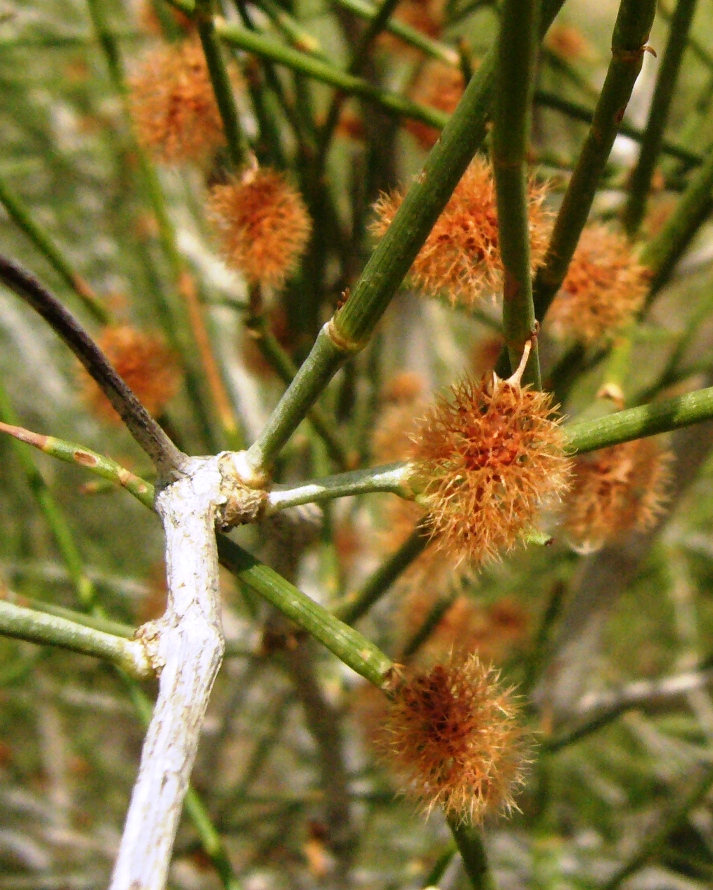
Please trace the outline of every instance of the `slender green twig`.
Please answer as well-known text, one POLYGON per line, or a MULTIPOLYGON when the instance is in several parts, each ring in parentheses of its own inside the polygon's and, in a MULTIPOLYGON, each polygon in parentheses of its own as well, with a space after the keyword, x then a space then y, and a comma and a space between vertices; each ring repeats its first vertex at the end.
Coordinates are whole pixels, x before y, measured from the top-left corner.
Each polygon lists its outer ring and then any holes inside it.
POLYGON ((457 845, 451 841, 443 850, 438 857, 431 870, 422 884, 423 889, 439 886, 440 882, 455 856, 458 851, 457 845))
POLYGON ((50 236, 36 221, 26 206, 8 187, 4 179, 0 176, 0 200, 13 221, 23 231, 52 266, 66 284, 79 298, 84 306, 100 324, 108 324, 111 315, 102 304, 86 280, 73 270, 69 262, 50 236))
MULTIPOLYGON (((422 172, 408 192, 389 228, 375 250, 347 302, 321 331, 312 350, 258 438, 246 454, 247 472, 257 479, 267 474, 273 461, 298 424, 346 358, 363 347, 376 326, 485 135, 485 129, 492 95, 495 60, 495 52, 491 51, 472 78, 459 104, 429 156, 422 172)), ((560 0, 548 0, 543 17, 543 29, 550 24, 560 5, 560 0)))
MULTIPOLYGON (((558 111, 572 119, 591 124, 594 118, 594 112, 585 106, 545 90, 539 89, 535 91, 534 104, 558 111)), ((701 164, 701 157, 684 146, 664 139, 661 146, 661 152, 682 161, 688 165, 695 166, 701 164)), ((620 121, 618 128, 619 133, 637 142, 641 142, 643 138, 643 132, 625 121, 620 121)))
POLYGON ((648 196, 666 125, 696 4, 696 0, 678 0, 670 25, 668 40, 660 66, 648 118, 641 145, 639 158, 630 180, 630 192, 623 216, 624 227, 630 235, 634 235, 638 230, 644 217, 648 196))
POLYGON ((257 562, 251 555, 223 535, 218 535, 219 554, 222 564, 258 594, 318 640, 353 670, 380 688, 388 681, 393 665, 386 655, 364 636, 342 622, 291 584, 270 568, 257 562))
POLYGON ((597 732, 607 726, 628 710, 627 706, 622 706, 606 710, 572 728, 563 731, 551 738, 547 738, 542 741, 541 747, 544 754, 554 754, 597 732))
POLYGON ((598 419, 572 423, 564 427, 568 448, 574 453, 582 453, 643 437, 673 430, 713 418, 713 386, 669 400, 626 409, 598 419))
POLYGON ((95 474, 125 488, 145 506, 153 508, 154 490, 152 485, 129 471, 110 458, 79 445, 52 437, 32 432, 21 427, 0 422, 0 432, 8 434, 20 441, 30 445, 58 459, 90 469, 95 474))
POLYGON ((664 848, 669 837, 681 824, 686 818, 705 798, 713 784, 713 766, 707 764, 700 767, 694 775, 689 777, 686 783, 662 814, 657 827, 647 829, 639 847, 624 865, 620 867, 610 879, 602 886, 602 890, 616 890, 626 879, 637 871, 664 848))
MULTIPOLYGON (((652 400, 660 390, 676 383, 684 376, 690 376, 687 368, 682 366, 684 357, 707 318, 713 313, 713 288, 696 303, 683 331, 678 335, 676 344, 663 369, 654 382, 642 392, 637 395, 637 404, 643 404, 652 400)), ((708 370, 710 362, 703 363, 704 370, 708 370)))
MULTIPOLYGON (((367 61, 372 44, 387 25, 400 0, 382 0, 374 17, 369 20, 369 24, 352 52, 347 72, 355 76, 361 74, 367 61)), ((333 95, 324 124, 319 134, 317 151, 314 166, 316 182, 320 182, 323 174, 323 170, 333 135, 338 123, 342 107, 347 96, 342 91, 337 91, 333 95)))
MULTIPOLYGON (((450 65, 457 66, 460 62, 458 51, 452 47, 431 38, 407 24, 396 19, 389 19, 386 25, 386 30, 398 37, 408 44, 424 52, 424 54, 450 65)), ((338 5, 369 21, 374 19, 378 13, 378 7, 367 0, 334 0, 338 5)))
POLYGON ((296 487, 275 487, 267 495, 265 513, 269 515, 292 506, 309 503, 319 503, 337 498, 362 494, 381 492, 389 492, 408 498, 411 494, 408 484, 408 479, 413 470, 408 463, 399 462, 378 467, 358 470, 339 474, 315 480, 296 487))
POLYGON ((327 61, 287 46, 267 36, 247 29, 237 24, 216 20, 216 30, 220 37, 229 44, 283 65, 295 71, 339 89, 348 94, 360 97, 381 107, 386 111, 397 116, 419 120, 432 126, 442 128, 449 116, 441 112, 414 102, 398 94, 376 86, 361 78, 348 74, 327 61))
POLYGON ((453 592, 448 595, 442 597, 433 605, 420 626, 406 643, 400 655, 399 662, 407 663, 432 636, 455 601, 457 594, 453 592))
MULTIPOLYGON (((129 106, 129 93, 124 73, 120 48, 106 19, 104 4, 105 0, 87 0, 92 23, 104 55, 112 85, 121 103, 139 170, 139 183, 155 217, 161 246, 168 264, 176 292, 182 299, 177 301, 173 295, 160 310, 162 316, 170 316, 164 330, 169 340, 183 359, 189 396, 193 407, 212 450, 216 450, 210 406, 214 406, 228 445, 234 448, 242 447, 242 436, 214 354, 193 280, 178 249, 176 235, 156 171, 138 140, 129 106)), ((191 4, 191 15, 195 7, 191 4)))
POLYGON ((0 599, 0 634, 34 643, 51 645, 103 659, 116 665, 136 679, 146 679, 154 676, 155 672, 141 643, 110 634, 57 616, 35 611, 0 599))
POLYGON ((63 340, 83 365, 119 414, 136 441, 151 459, 160 475, 167 476, 181 466, 185 457, 146 410, 126 383, 117 373, 93 340, 79 323, 49 291, 27 271, 11 260, 0 256, 0 281, 33 308, 63 340))
MULTIPOLYGON (((687 46, 693 55, 708 68, 713 72, 713 55, 693 34, 689 33, 686 39, 687 46)), ((658 2, 658 11, 664 21, 671 23, 673 18, 673 12, 662 2, 658 2)))
POLYGON ((201 42, 222 122, 230 159, 235 168, 239 168, 244 159, 246 147, 230 78, 215 31, 215 26, 212 8, 213 4, 212 0, 196 0, 195 9, 195 17, 201 42))
POLYGON ((593 200, 635 83, 642 66, 645 45, 653 22, 656 6, 655 0, 622 0, 612 38, 612 56, 603 88, 594 112, 592 122, 559 211, 545 258, 536 275, 534 286, 535 309, 538 320, 542 320, 552 300, 562 285, 582 231, 586 223, 593 200))
POLYGON ((359 590, 345 598, 334 612, 346 624, 353 624, 363 616, 387 591, 402 573, 426 548, 431 540, 429 535, 420 524, 399 548, 372 573, 359 590))
POLYGON ((326 58, 318 39, 301 25, 296 19, 274 0, 260 0, 259 5, 272 21, 288 38, 295 48, 302 51, 321 58, 326 58))
POLYGON ((499 246, 504 270, 503 313, 503 332, 512 370, 517 368, 527 342, 532 340, 532 347, 523 375, 523 381, 541 389, 538 349, 532 293, 530 250, 527 154, 530 134, 531 110, 539 39, 540 0, 504 0, 501 9, 501 22, 496 73, 496 92, 491 149, 498 213, 499 246))
MULTIPOLYGON (((625 409, 606 416, 567 424, 564 428, 568 452, 584 453, 639 438, 671 431, 713 418, 713 386, 669 400, 625 409)), ((271 512, 295 505, 374 491, 391 492, 410 499, 413 493, 405 482, 409 475, 410 465, 406 462, 336 475, 268 495, 268 502, 275 502, 271 512)), ((28 431, 14 424, 0 422, 0 432, 5 432, 59 459, 80 465, 97 475, 124 487, 146 506, 152 507, 154 487, 105 456, 79 445, 28 431)), ((338 612, 344 621, 355 621, 372 603, 372 596, 378 598, 408 564, 427 546, 429 538, 417 528, 404 545, 368 581, 360 593, 346 600, 338 612)))
MULTIPOLYGON (((61 509, 57 503, 27 450, 20 445, 16 445, 15 452, 29 487, 57 544, 61 556, 76 591, 79 600, 86 608, 92 604, 95 594, 94 584, 85 572, 83 561, 71 530, 61 509)), ((0 384, 0 421, 14 426, 18 420, 4 387, 0 384)))
MULTIPOLYGON (((266 35, 218 17, 215 21, 216 32, 226 43, 283 65, 351 95, 357 96, 378 105, 391 114, 421 121, 437 128, 444 127, 449 115, 429 107, 418 104, 398 94, 374 85, 363 79, 347 73, 321 58, 285 45, 266 35)), ((194 0, 171 0, 173 5, 190 14, 194 11, 194 0)))
MULTIPOLYGON (((290 385, 298 370, 288 353, 283 348, 270 329, 263 313, 252 314, 246 321, 246 326, 263 356, 286 385, 290 385)), ((345 469, 349 464, 350 460, 331 419, 319 405, 314 405, 306 416, 324 443, 329 455, 338 466, 345 469)))
POLYGON ((489 866, 481 829, 473 825, 465 823, 455 817, 449 817, 447 821, 461 856, 466 873, 474 890, 496 890, 496 885, 489 866))
POLYGON ((590 98, 597 99, 598 91, 564 56, 560 55, 545 44, 541 49, 542 61, 545 63, 554 71, 559 78, 567 80, 574 85, 586 96, 590 98))
POLYGON ((524 659, 524 668, 522 681, 519 687, 520 694, 527 696, 537 681, 543 668, 548 660, 553 629, 561 610, 567 586, 557 581, 552 590, 530 648, 524 659))
POLYGON ((1 599, 37 612, 42 612, 62 618, 74 624, 78 624, 101 631, 112 636, 127 639, 132 639, 136 631, 135 627, 117 622, 99 614, 91 614, 84 612, 80 612, 42 600, 17 594, 11 591, 4 590, 1 599))
POLYGON ((658 235, 648 242, 641 255, 641 262, 653 270, 649 302, 668 280, 676 264, 710 209, 713 186, 713 148, 711 148, 699 170, 694 173, 684 193, 679 200, 673 212, 658 235))

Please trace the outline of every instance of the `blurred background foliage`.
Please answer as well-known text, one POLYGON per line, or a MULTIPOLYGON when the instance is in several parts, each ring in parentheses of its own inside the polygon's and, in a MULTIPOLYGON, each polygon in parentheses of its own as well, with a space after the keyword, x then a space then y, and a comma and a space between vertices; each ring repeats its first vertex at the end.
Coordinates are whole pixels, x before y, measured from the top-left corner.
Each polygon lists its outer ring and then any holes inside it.
MULTIPOLYGON (((501 888, 706 887, 713 881, 713 813, 707 789, 712 782, 713 705, 707 687, 713 667, 713 482, 709 423, 672 437, 677 464, 671 508, 653 532, 617 542, 594 555, 576 554, 555 532, 552 546, 523 549, 467 578, 396 584, 360 624, 362 631, 397 659, 434 607, 463 599, 433 638, 445 652, 459 631, 470 634, 469 646, 500 666, 505 684, 517 684, 538 743, 518 814, 486 825, 494 875, 501 888), (566 736, 596 718, 601 724, 579 738, 566 736)), ((395 793, 369 748, 370 696, 348 670, 298 634, 226 574, 223 605, 228 654, 214 692, 193 781, 231 862, 232 877, 214 866, 189 818, 183 820, 170 882, 177 889, 243 885, 248 890, 326 885, 387 888, 464 885, 465 878, 440 814, 423 819, 395 793)), ((130 128, 84 0, 11 3, 0 3, 0 178, 114 317, 180 344, 174 272, 157 231, 130 128)), ((108 880, 139 756, 143 728, 127 685, 111 666, 58 650, 5 640, 0 645, 0 888, 97 888, 108 880)), ((83 469, 31 453, 42 481, 32 480, 13 440, 0 437, 0 583, 5 595, 82 611, 94 603, 109 620, 132 628, 162 611, 162 535, 157 519, 122 491, 94 482, 83 469), (63 557, 36 496, 43 485, 54 500, 81 567, 63 557)), ((350 99, 327 160, 325 198, 311 188, 309 162, 333 90, 302 75, 237 54, 278 119, 279 144, 314 217, 315 239, 299 274, 268 304, 270 322, 297 363, 347 287, 354 283, 373 244, 366 227, 378 191, 411 181, 426 156, 411 132, 374 105, 350 99), (300 126, 286 123, 282 99, 300 126)), ((337 378, 322 401, 344 443, 369 465, 383 385, 404 370, 417 373, 427 394, 466 371, 492 368, 497 312, 488 302, 471 315, 402 290, 371 344, 337 378)), ((179 250, 197 285, 214 347, 245 441, 253 440, 284 387, 245 333, 247 287, 220 260, 204 214, 206 184, 224 178, 225 157, 205 166, 159 170, 179 250)), ((96 449, 147 477, 150 468, 126 432, 90 411, 74 358, 28 309, 3 293, 0 321, 3 420, 96 449)), ((587 128, 576 114, 594 106, 608 61, 616 3, 568 0, 541 55, 534 115, 532 158, 535 177, 551 182, 547 203, 555 209, 587 128)), ((394 544, 383 542, 392 496, 372 495, 329 506, 321 519, 308 511, 235 533, 241 542, 329 608, 362 583, 394 544)), ((630 402, 711 384, 713 240, 710 224, 704 220, 670 282, 634 333, 624 380, 630 402), (671 380, 660 376, 679 343, 682 358, 671 380)), ((665 134, 681 151, 661 155, 644 232, 657 230, 713 139, 713 5, 699 1, 665 134)), ((279 6, 316 40, 320 52, 343 69, 363 26, 343 5, 314 0, 275 4, 242 7, 258 29, 289 43, 273 19, 279 6)), ((497 8, 484 0, 455 0, 444 5, 440 40, 475 66, 497 35, 497 8)), ((601 350, 580 359, 569 381, 561 346, 542 338, 543 367, 572 418, 593 402, 604 373, 601 350)), ((212 407, 201 414, 184 386, 160 418, 188 453, 210 453, 230 445, 212 407)), ((100 326, 46 257, 0 207, 1 250, 29 267, 97 333, 100 326)), ((156 41, 146 7, 126 1, 101 5, 128 71, 156 41)), ((391 38, 380 38, 362 70, 369 81, 408 94, 425 62, 391 38)), ((305 423, 279 460, 278 482, 323 475, 334 469, 322 443, 305 423)), ((635 141, 618 138, 592 213, 603 221, 619 215, 636 153, 635 141)), ((624 122, 644 127, 658 62, 647 56, 624 122)), ((268 159, 249 94, 238 97, 245 130, 268 159)), ((659 10, 649 43, 662 54, 671 11, 667 2, 659 10)))

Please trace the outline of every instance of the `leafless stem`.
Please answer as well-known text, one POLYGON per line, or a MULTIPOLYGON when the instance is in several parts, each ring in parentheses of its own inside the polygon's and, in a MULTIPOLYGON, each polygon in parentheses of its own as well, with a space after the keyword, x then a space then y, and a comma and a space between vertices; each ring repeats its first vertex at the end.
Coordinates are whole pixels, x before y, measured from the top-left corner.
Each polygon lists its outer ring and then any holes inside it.
POLYGON ((159 694, 144 743, 139 773, 134 787, 110 890, 161 890, 165 886, 173 844, 212 686, 222 660, 224 645, 221 622, 218 577, 218 559, 215 535, 216 512, 222 500, 219 458, 189 458, 183 468, 185 474, 158 493, 155 505, 165 528, 168 593, 168 607, 162 619, 144 625, 139 631, 160 675, 159 694))
POLYGON ((14 261, 0 255, 0 281, 29 304, 44 319, 69 347, 102 390, 121 417, 134 438, 151 459, 161 478, 167 478, 184 464, 186 457, 173 443, 124 381, 116 372, 94 341, 69 311, 30 273, 14 261))

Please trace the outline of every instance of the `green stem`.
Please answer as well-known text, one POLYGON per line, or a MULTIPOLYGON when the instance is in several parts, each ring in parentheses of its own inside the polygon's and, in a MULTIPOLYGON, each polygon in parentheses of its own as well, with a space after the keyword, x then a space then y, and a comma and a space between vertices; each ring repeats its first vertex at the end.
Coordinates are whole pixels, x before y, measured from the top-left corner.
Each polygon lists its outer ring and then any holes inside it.
POLYGON ((539 678, 549 658, 553 628, 560 614, 567 589, 566 585, 558 581, 554 585, 530 648, 524 659, 522 680, 519 686, 519 695, 528 696, 539 678))
MULTIPOLYGON (((657 380, 643 392, 639 393, 637 399, 638 403, 645 403, 653 400, 659 391, 679 381, 684 376, 688 376, 687 369, 681 368, 684 357, 694 341, 706 320, 713 312, 713 289, 711 289, 696 304, 686 323, 685 328, 677 338, 677 342, 657 380)), ((704 369, 708 371, 710 362, 704 362, 704 369)))
POLYGON ((285 35, 297 50, 322 58, 326 59, 318 39, 304 28, 300 23, 281 6, 273 0, 260 0, 259 5, 271 20, 285 35))
MULTIPOLYGON (((56 502, 37 467, 27 451, 20 445, 15 445, 14 450, 28 485, 54 537, 65 565, 76 591, 79 601, 87 608, 94 602, 95 592, 94 584, 84 570, 83 561, 66 518, 56 502)), ((4 387, 0 383, 0 422, 16 427, 18 419, 4 387)))
POLYGON ((152 485, 129 471, 110 458, 79 445, 52 437, 35 433, 18 426, 0 422, 0 432, 8 434, 20 441, 30 445, 58 459, 84 467, 99 476, 125 488, 144 505, 153 508, 154 489, 152 485))
POLYGON ((568 452, 581 453, 595 450, 639 438, 673 430, 713 418, 713 386, 669 400, 627 409, 593 420, 575 422, 564 427, 568 452))
POLYGON ((623 216, 623 224, 629 235, 635 235, 645 215, 647 200, 665 129, 697 0, 679 0, 671 20, 667 45, 660 66, 648 118, 641 145, 639 158, 630 180, 630 194, 623 216))
MULTIPOLYGON (((527 154, 529 142, 532 104, 539 39, 540 0, 504 0, 501 9, 501 22, 495 83, 496 93, 491 150, 496 190, 500 252, 504 269, 503 314, 503 330, 512 370, 518 367, 526 343, 533 339, 536 331, 532 289, 530 250, 527 154)), ((523 381, 541 389, 538 348, 536 338, 523 374, 523 381)))
POLYGON ((419 525, 399 548, 370 575, 360 590, 346 597, 335 610, 335 614, 347 624, 353 624, 366 614, 369 609, 383 596, 398 578, 426 548, 430 541, 430 537, 419 525))
POLYGON ((587 97, 593 99, 597 98, 598 92, 596 88, 584 77, 580 74, 574 65, 551 49, 544 45, 541 51, 542 60, 552 69, 557 79, 567 80, 578 88, 587 97))
MULTIPOLYGON (((372 45, 380 33, 386 28, 393 13, 400 0, 382 0, 374 17, 369 20, 369 24, 352 52, 347 71, 352 75, 358 75, 362 72, 372 45)), ((323 174, 323 170, 333 135, 339 121, 340 113, 346 97, 345 93, 337 90, 332 98, 324 125, 319 134, 317 151, 314 165, 316 182, 320 182, 323 174)))
POLYGON ((489 866, 481 829, 470 824, 465 823, 452 816, 446 819, 462 858, 463 864, 473 890, 496 890, 496 885, 489 866))
MULTIPOLYGON (((208 339, 204 330, 202 313, 190 310, 193 285, 177 246, 176 233, 170 218, 165 199, 155 168, 138 142, 129 107, 128 92, 118 43, 106 20, 103 0, 87 0, 93 27, 103 51, 112 85, 121 102, 131 141, 138 163, 139 182, 157 223, 159 241, 169 267, 175 290, 184 300, 176 300, 174 296, 158 309, 167 322, 164 326, 167 337, 183 360, 189 397, 211 451, 219 450, 213 431, 213 418, 208 407, 222 392, 222 383, 211 354, 206 355, 205 343, 208 339), (219 393, 214 387, 210 393, 203 379, 218 385, 219 393)), ((220 421, 228 444, 236 448, 242 447, 240 432, 228 399, 225 395, 221 401, 220 421)), ((191 15, 195 9, 191 3, 191 15)))
POLYGON ((193 787, 189 787, 184 800, 184 806, 200 839, 203 849, 211 860, 225 890, 241 890, 242 884, 235 875, 228 853, 207 809, 202 799, 193 787))
POLYGON ((399 662, 408 663, 431 637, 455 601, 457 594, 454 592, 437 600, 416 632, 409 638, 400 655, 399 662))
MULTIPOLYGON (((484 137, 493 89, 495 54, 491 49, 469 83, 459 105, 430 154, 422 172, 411 187, 391 224, 372 255, 346 303, 320 333, 312 350, 258 438, 247 453, 247 461, 258 477, 267 473, 271 463, 318 396, 346 358, 363 347, 384 313, 417 254, 484 137)), ((560 0, 548 0, 542 28, 549 26, 561 4, 560 0)))
POLYGON ((650 288, 651 296, 655 295, 668 280, 677 262, 690 242, 692 236, 702 223, 710 208, 713 185, 713 147, 708 153, 700 169, 695 172, 671 215, 658 235, 647 244, 641 255, 641 262, 653 270, 653 277, 650 288))
POLYGON ((42 612, 65 619, 73 624, 78 624, 101 631, 114 637, 121 637, 125 639, 132 639, 136 631, 135 627, 117 622, 98 614, 89 614, 58 606, 52 603, 18 594, 5 590, 2 595, 3 600, 36 612, 42 612))
MULTIPOLYGON (((536 90, 534 98, 535 104, 558 111, 572 119, 591 124, 594 118, 594 113, 587 107, 545 90, 536 90)), ((701 157, 684 146, 664 139, 661 145, 661 152, 693 166, 701 164, 701 157)), ((637 142, 641 142, 643 138, 643 132, 622 120, 618 127, 619 133, 637 142)))
POLYGON ((196 0, 195 15, 199 34, 218 107, 221 117, 229 155, 233 165, 236 169, 240 167, 245 157, 246 146, 230 79, 215 31, 215 25, 212 13, 213 0, 196 0))
POLYGON ((71 265, 59 248, 45 231, 36 223, 27 207, 21 201, 8 187, 4 180, 0 176, 0 201, 16 225, 24 232, 59 275, 65 283, 78 297, 84 306, 100 324, 108 324, 111 316, 101 303, 88 283, 72 269, 71 265))
MULTIPOLYGON (((459 65, 460 60, 458 50, 430 38, 411 26, 396 19, 390 19, 386 25, 386 30, 398 37, 408 44, 420 50, 425 54, 455 67, 459 65)), ((378 7, 367 0, 335 0, 337 5, 351 12, 368 21, 374 20, 378 13, 378 7)))
POLYGON ((257 479, 267 475, 273 462, 286 442, 313 406, 317 398, 324 390, 351 350, 342 348, 332 340, 329 322, 321 330, 311 351, 301 366, 258 437, 246 453, 246 462, 257 479))
POLYGON ((644 50, 654 18, 656 6, 655 0, 622 0, 612 38, 612 57, 601 93, 594 112, 591 125, 559 211, 545 258, 537 273, 534 286, 534 302, 538 320, 542 320, 552 300, 561 287, 588 216, 622 119, 643 62, 644 50))
POLYGON ((458 851, 457 847, 453 842, 449 842, 438 857, 431 870, 425 879, 422 883, 423 890, 433 887, 438 886, 445 873, 453 860, 454 857, 458 851))
POLYGON ((241 26, 218 19, 216 23, 216 31, 221 38, 231 45, 284 65, 297 72, 339 89, 348 94, 358 96, 381 107, 386 111, 399 117, 411 118, 439 128, 444 126, 449 116, 442 112, 418 104, 398 94, 381 88, 339 69, 327 61, 289 47, 269 37, 241 26))
POLYGON ((48 644, 106 660, 116 665, 136 679, 147 679, 155 675, 142 644, 103 632, 54 615, 39 612, 0 600, 0 634, 38 644, 48 644))
POLYGON ((253 557, 224 535, 218 535, 218 548, 222 564, 253 590, 318 640, 342 661, 363 677, 380 688, 388 681, 393 664, 376 646, 361 634, 342 622, 287 581, 272 569, 256 561, 253 557))
MULTIPOLYGON (((691 50, 692 54, 698 58, 698 60, 710 70, 713 71, 713 54, 693 35, 689 33, 686 39, 687 48, 691 50)), ((667 8, 663 2, 658 2, 658 10, 662 19, 671 24, 674 15, 671 10, 667 8)))
POLYGON ((321 478, 293 488, 274 488, 267 494, 266 513, 270 515, 290 507, 308 503, 319 503, 337 498, 379 492, 390 492, 408 499, 411 494, 407 481, 412 471, 411 464, 400 462, 378 467, 363 469, 321 478))
POLYGON ((640 869, 653 857, 664 849, 670 835, 680 826, 690 813, 694 809, 703 801, 713 784, 713 767, 708 764, 700 768, 695 775, 691 777, 682 791, 664 812, 657 827, 647 829, 640 847, 622 867, 603 885, 602 890, 615 890, 630 876, 640 869))
POLYGON ((623 707, 610 710, 569 730, 565 731, 550 739, 543 740, 542 745, 543 754, 555 754, 607 726, 624 713, 629 708, 623 707))
MULTIPOLYGON (((263 314, 252 314, 245 323, 263 356, 287 386, 291 384, 298 370, 288 353, 283 348, 270 329, 267 320, 263 314)), ((349 465, 349 457, 332 422, 319 405, 313 405, 307 416, 315 431, 321 438, 331 459, 340 467, 345 468, 349 465)))

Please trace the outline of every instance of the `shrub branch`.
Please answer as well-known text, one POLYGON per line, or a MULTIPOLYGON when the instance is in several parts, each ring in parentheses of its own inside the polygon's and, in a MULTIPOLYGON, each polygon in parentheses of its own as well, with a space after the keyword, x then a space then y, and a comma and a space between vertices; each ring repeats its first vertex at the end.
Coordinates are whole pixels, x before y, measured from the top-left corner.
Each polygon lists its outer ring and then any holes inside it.
POLYGON ((0 256, 0 281, 32 307, 66 343, 110 401, 123 420, 132 436, 153 462, 160 477, 165 478, 182 467, 185 457, 146 410, 123 380, 116 372, 94 341, 79 323, 45 287, 27 271, 10 259, 0 256))

